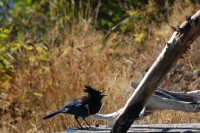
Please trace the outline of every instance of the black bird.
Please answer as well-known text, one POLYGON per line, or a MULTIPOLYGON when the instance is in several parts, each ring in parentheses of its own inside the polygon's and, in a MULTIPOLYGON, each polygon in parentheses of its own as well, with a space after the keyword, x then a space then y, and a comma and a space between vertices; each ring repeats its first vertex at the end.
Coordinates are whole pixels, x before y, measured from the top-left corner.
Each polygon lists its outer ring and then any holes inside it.
POLYGON ((94 114, 98 113, 102 105, 101 101, 104 96, 107 96, 101 93, 105 91, 99 91, 94 89, 88 85, 86 85, 84 91, 85 92, 88 94, 86 95, 76 99, 74 99, 65 105, 65 106, 58 110, 50 114, 43 118, 44 119, 48 119, 60 113, 72 114, 77 122, 81 128, 83 128, 78 120, 78 117, 82 117, 82 118, 86 123, 89 127, 91 127, 90 126, 85 119, 87 117, 94 114))

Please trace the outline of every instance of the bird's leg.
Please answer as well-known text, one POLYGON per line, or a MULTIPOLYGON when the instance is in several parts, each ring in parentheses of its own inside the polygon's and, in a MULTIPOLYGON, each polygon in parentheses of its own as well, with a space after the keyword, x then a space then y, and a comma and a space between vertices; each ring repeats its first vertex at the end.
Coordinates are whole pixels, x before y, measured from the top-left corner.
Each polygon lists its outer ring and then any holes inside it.
POLYGON ((83 128, 78 120, 78 116, 76 116, 74 117, 78 124, 79 124, 80 128, 82 128, 83 130, 83 128))
POLYGON ((81 118, 86 122, 86 123, 89 127, 90 129, 91 127, 87 121, 86 121, 84 117, 81 118))

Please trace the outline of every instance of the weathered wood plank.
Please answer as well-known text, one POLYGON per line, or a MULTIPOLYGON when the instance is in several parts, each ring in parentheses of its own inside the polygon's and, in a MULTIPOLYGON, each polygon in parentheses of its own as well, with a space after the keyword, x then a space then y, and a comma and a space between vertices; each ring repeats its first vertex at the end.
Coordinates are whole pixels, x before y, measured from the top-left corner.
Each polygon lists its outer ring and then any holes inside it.
MULTIPOLYGON (((133 125, 129 128, 128 132, 180 132, 189 131, 196 132, 200 132, 200 123, 180 123, 178 124, 157 124, 141 125, 133 125)), ((87 129, 83 130, 74 128, 65 130, 63 133, 73 132, 74 133, 89 133, 93 132, 100 133, 105 133, 110 132, 111 128, 104 126, 106 125, 102 125, 99 127, 92 127, 91 129, 87 129)))

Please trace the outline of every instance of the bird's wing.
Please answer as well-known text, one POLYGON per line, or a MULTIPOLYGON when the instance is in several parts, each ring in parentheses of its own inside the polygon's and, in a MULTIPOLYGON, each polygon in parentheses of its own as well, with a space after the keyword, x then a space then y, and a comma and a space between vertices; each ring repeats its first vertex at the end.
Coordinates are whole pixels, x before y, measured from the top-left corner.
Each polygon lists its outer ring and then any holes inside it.
POLYGON ((84 101, 80 98, 81 99, 75 99, 71 101, 62 108, 68 109, 67 110, 67 112, 63 112, 63 113, 67 113, 72 114, 76 116, 87 117, 89 115, 88 110, 88 108, 86 106, 86 102, 82 102, 84 101))
POLYGON ((72 100, 64 106, 64 108, 68 108, 81 106, 81 101, 78 99, 74 99, 72 100))

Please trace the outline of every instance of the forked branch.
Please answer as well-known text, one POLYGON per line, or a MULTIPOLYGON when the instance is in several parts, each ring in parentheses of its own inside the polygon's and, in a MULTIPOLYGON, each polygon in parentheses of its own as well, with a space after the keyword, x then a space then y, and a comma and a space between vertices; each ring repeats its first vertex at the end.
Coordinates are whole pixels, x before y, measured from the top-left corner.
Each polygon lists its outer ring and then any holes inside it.
POLYGON ((151 67, 146 74, 138 86, 136 90, 128 100, 119 115, 114 126, 111 131, 113 133, 122 133, 127 132, 131 125, 139 115, 142 110, 146 104, 149 100, 151 96, 154 92, 156 88, 162 80, 163 78, 169 71, 176 62, 183 54, 187 53, 193 41, 197 39, 198 36, 199 38, 200 32, 200 9, 196 14, 191 17, 186 16, 186 21, 185 21, 179 26, 176 29, 172 36, 167 43, 165 47, 151 67))

